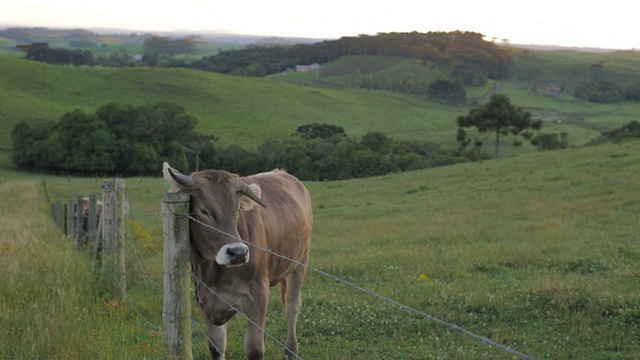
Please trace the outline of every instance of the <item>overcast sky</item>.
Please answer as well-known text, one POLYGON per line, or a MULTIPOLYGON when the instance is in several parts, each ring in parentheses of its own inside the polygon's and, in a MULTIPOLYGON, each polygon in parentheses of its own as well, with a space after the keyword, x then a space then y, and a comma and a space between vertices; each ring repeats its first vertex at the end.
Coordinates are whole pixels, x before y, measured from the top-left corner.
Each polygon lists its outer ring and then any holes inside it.
POLYGON ((18 25, 71 28, 121 28, 139 31, 209 30, 246 34, 323 38, 336 38, 361 34, 373 35, 380 32, 472 31, 482 33, 489 38, 506 39, 513 43, 627 49, 640 48, 637 24, 640 17, 635 3, 629 0, 589 1, 559 0, 516 1, 494 0, 385 0, 364 1, 358 0, 172 0, 0 0, 0 25, 14 26, 18 25))

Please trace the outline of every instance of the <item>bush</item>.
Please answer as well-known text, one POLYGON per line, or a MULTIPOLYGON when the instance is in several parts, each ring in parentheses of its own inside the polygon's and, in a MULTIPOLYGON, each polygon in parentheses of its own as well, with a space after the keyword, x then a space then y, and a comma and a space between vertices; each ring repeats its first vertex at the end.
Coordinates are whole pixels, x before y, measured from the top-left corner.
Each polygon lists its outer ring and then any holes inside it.
POLYGON ((429 85, 428 90, 428 95, 432 98, 438 100, 443 101, 447 103, 457 105, 465 102, 466 98, 466 91, 460 83, 446 80, 436 80, 429 85))
POLYGON ((623 100, 623 94, 621 89, 613 83, 602 79, 591 80, 585 81, 576 87, 575 92, 575 97, 597 103, 611 103, 618 102, 623 100))
POLYGON ((559 134, 555 133, 541 133, 537 135, 533 138, 532 143, 535 146, 540 150, 546 150, 563 149, 567 148, 568 144, 568 133, 563 132, 559 134))

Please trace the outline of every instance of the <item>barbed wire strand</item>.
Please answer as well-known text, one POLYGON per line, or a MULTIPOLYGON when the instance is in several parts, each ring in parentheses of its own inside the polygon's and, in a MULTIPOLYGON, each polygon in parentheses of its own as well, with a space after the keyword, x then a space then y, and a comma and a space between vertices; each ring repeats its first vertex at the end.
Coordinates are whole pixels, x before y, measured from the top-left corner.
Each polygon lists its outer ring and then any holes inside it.
POLYGON ((246 244, 280 258, 291 262, 296 265, 301 266, 349 286, 367 294, 392 304, 404 310, 421 316, 429 320, 457 331, 507 352, 525 359, 532 360, 533 357, 513 349, 503 344, 494 341, 484 336, 476 334, 465 328, 438 318, 434 316, 404 304, 385 296, 329 273, 308 264, 303 263, 298 260, 276 253, 271 250, 238 238, 233 235, 202 222, 195 218, 189 214, 173 214, 177 216, 185 216, 191 220, 199 224, 214 230, 226 236, 246 244))
MULTIPOLYGON (((168 215, 153 213, 148 213, 136 212, 136 214, 144 216, 166 217, 169 216, 183 216, 193 221, 220 233, 235 240, 242 242, 259 250, 264 251, 272 255, 306 268, 319 274, 344 284, 369 295, 394 305, 404 310, 421 316, 431 321, 450 328, 471 337, 509 353, 528 360, 534 359, 533 357, 524 353, 515 350, 503 344, 494 341, 484 336, 476 334, 467 329, 455 324, 446 321, 404 304, 385 296, 329 273, 313 266, 274 252, 270 249, 265 248, 238 238, 233 235, 212 226, 204 223, 195 218, 190 214, 173 213, 168 215)), ((215 295, 219 297, 213 290, 209 288, 215 295)), ((280 344, 275 338, 274 340, 280 344)))
POLYGON ((163 291, 163 286, 159 282, 152 278, 149 274, 144 268, 141 257, 138 253, 137 248, 132 242, 127 242, 127 246, 134 252, 135 261, 130 258, 130 257, 125 255, 126 259, 130 262, 135 264, 135 268, 140 275, 147 288, 153 288, 157 290, 163 291))

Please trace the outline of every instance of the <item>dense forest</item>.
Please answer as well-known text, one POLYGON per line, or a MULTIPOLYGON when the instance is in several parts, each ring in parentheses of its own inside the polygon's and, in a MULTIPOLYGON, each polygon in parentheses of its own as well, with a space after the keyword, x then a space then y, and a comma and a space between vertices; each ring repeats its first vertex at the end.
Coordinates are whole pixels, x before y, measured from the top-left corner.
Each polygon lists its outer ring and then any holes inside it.
POLYGON ((454 31, 456 32, 402 33, 380 33, 374 36, 362 35, 355 37, 343 37, 339 39, 312 44, 301 44, 288 47, 276 46, 252 46, 242 50, 226 51, 214 56, 206 57, 192 64, 193 68, 230 74, 252 76, 262 76, 285 71, 299 64, 325 63, 347 55, 377 55, 409 58, 448 67, 461 74, 471 74, 480 73, 495 79, 504 79, 510 77, 510 67, 513 63, 511 56, 503 49, 490 42, 484 41, 481 33, 454 31))

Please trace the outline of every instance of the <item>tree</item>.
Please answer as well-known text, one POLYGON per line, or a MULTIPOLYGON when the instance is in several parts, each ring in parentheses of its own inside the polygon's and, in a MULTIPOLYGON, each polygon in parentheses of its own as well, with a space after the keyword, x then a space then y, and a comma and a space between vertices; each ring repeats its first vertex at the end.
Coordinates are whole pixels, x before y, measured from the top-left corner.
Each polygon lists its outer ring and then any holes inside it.
MULTIPOLYGON (((492 96, 486 104, 480 107, 470 110, 468 115, 464 116, 459 116, 457 120, 458 128, 457 140, 463 148, 471 144, 472 140, 464 129, 469 128, 475 128, 479 134, 486 134, 495 133, 495 157, 499 157, 499 150, 500 136, 509 136, 514 138, 513 145, 517 146, 521 145, 520 136, 530 141, 533 135, 530 130, 540 130, 542 127, 542 121, 533 121, 531 118, 531 113, 515 107, 507 96, 502 94, 497 94, 492 96)), ((482 139, 475 138, 474 143, 476 148, 482 147, 482 139)))
POLYGON ((13 162, 20 168, 54 173, 91 175, 96 174, 144 175, 156 173, 162 161, 167 160, 186 171, 203 166, 214 167, 216 160, 217 152, 213 143, 217 139, 213 136, 198 134, 195 130, 199 121, 194 117, 185 113, 185 109, 176 104, 159 102, 153 105, 136 106, 111 103, 102 106, 93 114, 88 114, 81 110, 77 110, 63 114, 59 121, 34 128, 25 123, 19 123, 12 131, 13 149, 13 162))
POLYGON ((428 95, 432 98, 451 104, 456 105, 465 102, 466 98, 466 91, 460 83, 452 81, 440 79, 433 82, 429 85, 428 90, 428 95))
POLYGON ((535 136, 532 141, 532 144, 536 146, 540 150, 566 149, 568 145, 568 133, 564 132, 559 133, 541 133, 535 136))
POLYGON ((365 134, 362 138, 360 143, 368 148, 374 152, 383 154, 387 152, 391 144, 391 140, 385 133, 378 131, 373 131, 365 134))
POLYGON ((636 84, 626 89, 625 88, 624 94, 625 98, 631 100, 640 100, 640 82, 636 82, 636 84))
POLYGON ((601 79, 594 79, 585 81, 578 85, 575 90, 575 97, 597 103, 613 103, 621 101, 624 99, 624 93, 617 85, 609 81, 601 79))
POLYGON ((193 38, 178 39, 172 39, 168 37, 152 36, 144 41, 143 46, 144 55, 155 55, 159 57, 170 57, 179 54, 193 53, 197 49, 193 38))
POLYGON ((12 140, 13 146, 12 157, 14 164, 18 166, 18 168, 27 168, 31 166, 33 162, 29 156, 29 151, 33 146, 34 139, 33 136, 33 131, 30 125, 25 122, 20 122, 12 129, 12 140))
POLYGON ((294 135, 300 136, 303 139, 308 139, 306 140, 317 138, 325 139, 336 136, 346 136, 343 128, 335 125, 325 124, 313 123, 311 124, 303 125, 298 127, 294 135))

